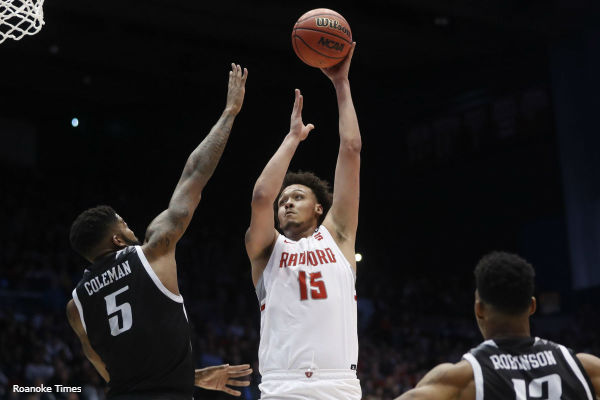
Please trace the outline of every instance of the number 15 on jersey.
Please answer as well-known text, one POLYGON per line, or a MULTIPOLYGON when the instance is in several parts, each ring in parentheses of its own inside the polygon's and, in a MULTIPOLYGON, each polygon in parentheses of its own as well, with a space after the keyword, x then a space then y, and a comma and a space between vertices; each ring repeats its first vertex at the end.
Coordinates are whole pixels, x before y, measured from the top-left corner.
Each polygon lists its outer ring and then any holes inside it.
MULTIPOLYGON (((313 272, 309 273, 310 289, 311 287, 310 294, 311 299, 327 299, 327 293, 324 280, 323 280, 321 272, 313 272)), ((300 296, 300 300, 307 300, 308 298, 307 275, 306 271, 299 271, 298 280, 299 278, 300 296)))

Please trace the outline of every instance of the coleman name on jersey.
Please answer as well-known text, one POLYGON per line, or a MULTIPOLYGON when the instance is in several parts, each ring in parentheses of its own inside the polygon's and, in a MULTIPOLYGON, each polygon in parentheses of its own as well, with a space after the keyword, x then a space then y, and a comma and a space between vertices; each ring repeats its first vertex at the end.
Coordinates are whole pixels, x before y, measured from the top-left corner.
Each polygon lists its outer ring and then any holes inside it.
POLYGON ((109 285, 118 280, 130 274, 131 270, 128 261, 122 263, 109 269, 100 275, 95 277, 84 283, 84 286, 87 292, 90 296, 97 292, 104 287, 109 285))
POLYGON ((556 365, 557 363, 556 359, 551 351, 542 351, 534 354, 525 354, 514 356, 505 354, 499 355, 491 355, 489 358, 493 365, 495 370, 526 370, 526 371, 543 367, 550 365, 556 365))

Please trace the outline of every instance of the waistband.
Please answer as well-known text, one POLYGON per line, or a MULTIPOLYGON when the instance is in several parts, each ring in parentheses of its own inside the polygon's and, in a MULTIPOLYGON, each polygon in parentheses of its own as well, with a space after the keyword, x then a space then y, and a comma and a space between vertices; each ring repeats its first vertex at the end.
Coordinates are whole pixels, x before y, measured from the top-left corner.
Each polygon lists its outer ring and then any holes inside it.
POLYGON ((300 379, 321 380, 352 379, 357 379, 356 371, 352 370, 326 369, 314 369, 306 368, 308 369, 288 370, 273 370, 267 371, 262 374, 262 381, 275 380, 296 380, 300 379))

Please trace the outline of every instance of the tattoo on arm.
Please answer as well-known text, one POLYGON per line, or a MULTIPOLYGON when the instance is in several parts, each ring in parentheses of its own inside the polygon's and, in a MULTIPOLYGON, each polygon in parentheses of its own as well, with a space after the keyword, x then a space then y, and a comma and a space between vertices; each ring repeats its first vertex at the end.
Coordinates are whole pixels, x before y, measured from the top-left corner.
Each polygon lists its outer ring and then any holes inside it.
POLYGON ((195 173, 199 173, 202 177, 204 181, 208 180, 214 171, 222 155, 230 134, 234 119, 234 116, 230 114, 225 114, 214 126, 209 134, 195 150, 191 154, 184 170, 182 178, 186 178, 195 173))

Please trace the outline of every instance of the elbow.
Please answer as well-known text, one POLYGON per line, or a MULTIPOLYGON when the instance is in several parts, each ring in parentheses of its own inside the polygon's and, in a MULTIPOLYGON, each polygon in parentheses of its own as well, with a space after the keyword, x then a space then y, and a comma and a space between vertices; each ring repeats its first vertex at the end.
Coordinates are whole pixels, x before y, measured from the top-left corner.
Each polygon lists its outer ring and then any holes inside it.
POLYGON ((362 141, 360 137, 349 139, 342 141, 341 146, 342 149, 349 152, 356 153, 360 153, 361 151, 362 145, 362 141))
POLYGON ((255 186, 252 197, 252 206, 259 206, 272 203, 274 200, 271 195, 267 190, 265 190, 259 186, 255 186))

